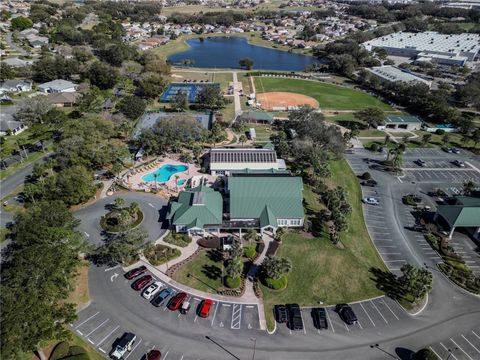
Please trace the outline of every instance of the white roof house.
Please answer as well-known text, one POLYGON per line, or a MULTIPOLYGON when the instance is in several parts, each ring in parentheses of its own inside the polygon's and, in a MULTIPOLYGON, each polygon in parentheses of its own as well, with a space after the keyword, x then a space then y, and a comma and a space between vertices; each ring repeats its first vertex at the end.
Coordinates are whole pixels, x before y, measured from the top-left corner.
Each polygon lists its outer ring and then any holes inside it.
POLYGON ((438 55, 458 57, 466 57, 469 61, 473 61, 478 55, 480 51, 480 35, 467 33, 459 34, 441 34, 436 32, 429 31, 421 33, 399 32, 387 35, 368 41, 363 44, 366 49, 370 51, 376 48, 382 48, 386 50, 388 54, 393 55, 410 57, 419 55, 420 53, 429 54, 429 56, 434 56, 438 55))
POLYGON ((256 172, 285 170, 286 168, 284 160, 277 158, 276 151, 269 149, 245 148, 238 149, 219 148, 215 149, 211 149, 209 154, 210 164, 210 171, 212 175, 229 175, 233 172, 253 171, 256 172))
POLYGON ((430 87, 431 85, 431 81, 428 81, 420 77, 404 71, 400 69, 389 65, 381 66, 369 68, 365 69, 373 75, 381 80, 391 82, 404 82, 408 83, 417 82, 424 83, 430 87))
POLYGON ((79 86, 71 82, 62 79, 58 79, 39 85, 37 89, 41 92, 46 93, 54 93, 71 92, 75 92, 79 86))
POLYGON ((18 80, 12 79, 14 80, 7 80, 0 84, 0 94, 6 93, 7 92, 11 92, 15 93, 20 92, 24 92, 31 91, 32 89, 32 82, 28 80, 24 80, 22 79, 18 80))

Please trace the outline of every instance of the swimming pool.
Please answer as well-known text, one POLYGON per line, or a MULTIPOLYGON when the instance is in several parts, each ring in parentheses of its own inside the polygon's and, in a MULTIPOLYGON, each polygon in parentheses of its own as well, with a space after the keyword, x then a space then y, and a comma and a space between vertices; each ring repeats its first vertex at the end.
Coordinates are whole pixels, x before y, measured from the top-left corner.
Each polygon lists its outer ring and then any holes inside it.
POLYGON ((165 164, 153 172, 147 174, 142 177, 142 181, 147 182, 153 182, 155 181, 160 183, 167 182, 171 177, 173 175, 180 172, 186 171, 189 167, 185 165, 179 165, 165 164))
POLYGON ((177 181, 177 185, 180 186, 184 185, 186 181, 186 179, 180 179, 177 181))

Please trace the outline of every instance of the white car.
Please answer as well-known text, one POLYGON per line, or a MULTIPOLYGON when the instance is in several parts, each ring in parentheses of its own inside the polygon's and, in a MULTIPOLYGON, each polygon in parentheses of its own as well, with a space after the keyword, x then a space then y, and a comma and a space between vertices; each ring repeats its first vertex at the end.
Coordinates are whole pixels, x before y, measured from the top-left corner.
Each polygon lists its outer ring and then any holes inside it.
POLYGON ((373 205, 379 205, 379 200, 373 197, 366 197, 361 200, 366 204, 373 205))
POLYGON ((160 281, 156 281, 149 286, 143 291, 142 295, 145 299, 149 300, 160 290, 163 285, 160 281))

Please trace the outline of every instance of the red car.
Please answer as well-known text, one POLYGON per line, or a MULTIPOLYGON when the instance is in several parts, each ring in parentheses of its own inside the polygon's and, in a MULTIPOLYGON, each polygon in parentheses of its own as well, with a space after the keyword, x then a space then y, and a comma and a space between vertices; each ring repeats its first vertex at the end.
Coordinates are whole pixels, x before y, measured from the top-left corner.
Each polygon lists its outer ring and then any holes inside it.
POLYGON ((135 281, 132 285, 132 287, 133 289, 138 291, 141 290, 153 280, 151 279, 153 279, 151 275, 145 275, 135 281))
POLYGON ((209 299, 206 299, 202 301, 198 315, 203 318, 205 318, 209 316, 210 310, 213 303, 213 301, 209 299))
POLYGON ((187 294, 185 292, 181 292, 177 294, 169 301, 168 308, 173 311, 174 311, 178 310, 186 299, 187 298, 187 294))
POLYGON ((126 279, 130 280, 135 278, 145 273, 147 270, 146 266, 141 266, 137 268, 135 268, 129 271, 124 275, 126 279))
POLYGON ((160 360, 161 358, 161 352, 158 350, 151 350, 147 355, 147 356, 146 360, 160 360))

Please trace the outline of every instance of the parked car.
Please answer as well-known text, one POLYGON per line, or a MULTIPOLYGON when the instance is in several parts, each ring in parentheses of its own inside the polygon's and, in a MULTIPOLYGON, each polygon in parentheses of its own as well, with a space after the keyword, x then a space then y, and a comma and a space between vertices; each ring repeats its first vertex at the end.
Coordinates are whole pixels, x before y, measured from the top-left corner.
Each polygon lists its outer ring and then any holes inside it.
POLYGON ((352 308, 347 304, 338 304, 335 310, 346 324, 350 325, 354 324, 358 322, 358 320, 352 308))
POLYGON ((452 151, 453 153, 452 148, 448 147, 442 147, 442 150, 448 153, 452 153, 452 151))
POLYGON ((459 154, 460 152, 461 151, 457 148, 453 147, 452 149, 451 147, 452 152, 456 154, 459 154))
POLYGON ((326 309, 324 308, 313 308, 311 311, 311 315, 313 320, 314 326, 318 329, 322 330, 323 329, 328 329, 328 324, 327 320, 326 309))
POLYGON ((161 352, 158 350, 153 349, 149 351, 147 355, 146 360, 160 360, 161 358, 161 352))
POLYGON ((146 266, 141 266, 131 270, 124 274, 125 278, 130 280, 139 276, 145 273, 147 270, 146 266))
POLYGON ((124 333, 124 334, 117 343, 115 347, 112 351, 110 355, 113 359, 119 360, 123 358, 123 357, 127 351, 131 351, 133 345, 136 339, 136 335, 132 333, 124 333))
POLYGON ((209 299, 204 299, 200 305, 200 306, 198 314, 200 317, 205 318, 209 316, 210 311, 213 304, 213 301, 209 299))
POLYGON ((369 180, 362 181, 361 184, 363 186, 374 187, 378 185, 377 181, 373 179, 369 179, 369 180))
POLYGON ((286 305, 275 305, 274 309, 275 313, 275 317, 277 322, 279 323, 283 323, 287 322, 287 308, 284 306, 286 305))
POLYGON ((289 329, 294 330, 303 330, 303 322, 300 308, 298 304, 287 304, 288 314, 288 324, 289 329))
POLYGON ((189 311, 191 307, 191 306, 190 302, 186 301, 184 301, 180 309, 180 313, 183 314, 187 314, 189 311))
POLYGON ((169 288, 164 288, 166 289, 162 289, 159 293, 151 302, 154 306, 158 307, 170 296, 174 293, 173 289, 169 288))
POLYGON ((426 162, 425 161, 421 159, 417 159, 416 162, 416 164, 420 166, 420 167, 424 167, 426 166, 426 162))
POLYGON ((144 275, 138 279, 132 284, 132 288, 137 291, 139 291, 141 290, 151 282, 153 278, 152 277, 151 275, 144 275))
POLYGON ((174 311, 178 310, 186 299, 187 298, 187 294, 184 292, 180 292, 175 295, 175 296, 171 298, 168 305, 168 309, 174 311))
POLYGON ((465 167, 465 163, 463 161, 457 160, 452 161, 453 164, 459 167, 465 167))
POLYGON ((145 299, 149 300, 160 290, 163 285, 164 284, 159 281, 155 281, 155 282, 151 284, 143 291, 142 295, 145 299))
POLYGON ((379 200, 373 197, 366 197, 361 200, 366 204, 373 205, 379 205, 379 200))

